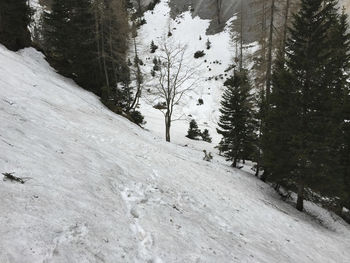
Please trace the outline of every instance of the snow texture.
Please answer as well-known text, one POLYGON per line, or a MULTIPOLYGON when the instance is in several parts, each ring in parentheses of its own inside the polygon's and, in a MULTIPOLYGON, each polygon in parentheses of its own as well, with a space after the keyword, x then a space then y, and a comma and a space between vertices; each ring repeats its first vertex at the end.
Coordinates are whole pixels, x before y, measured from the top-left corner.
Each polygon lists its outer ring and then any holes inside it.
MULTIPOLYGON (((153 54, 150 53, 150 45, 153 40, 156 45, 161 45, 165 38, 168 42, 175 44, 187 45, 186 54, 186 62, 198 68, 197 81, 196 87, 189 93, 182 100, 176 107, 173 119, 176 119, 172 126, 172 139, 177 142, 181 142, 185 136, 191 119, 196 119, 200 129, 208 129, 213 139, 213 145, 218 143, 221 137, 217 134, 216 129, 220 113, 219 111, 221 98, 224 89, 223 82, 232 74, 232 70, 228 72, 224 72, 230 65, 234 64, 234 59, 236 52, 236 47, 232 42, 230 31, 230 25, 235 20, 235 16, 229 20, 223 32, 214 35, 206 36, 206 32, 210 24, 210 20, 203 20, 197 16, 193 17, 190 11, 185 12, 173 19, 171 18, 169 6, 167 0, 161 0, 154 10, 146 12, 144 16, 147 23, 140 28, 137 39, 138 44, 139 54, 145 64, 142 69, 144 73, 149 76, 153 66, 153 58, 159 56, 159 49, 153 54), (194 52, 202 50, 205 52, 205 56, 198 59, 194 59, 194 52), (206 43, 208 39, 211 43, 211 48, 207 49, 206 43), (203 99, 204 105, 199 105, 198 99, 203 99), (172 35, 171 37, 167 37, 170 28, 172 35)), ((164 125, 164 117, 162 113, 151 106, 155 106, 147 102, 147 93, 145 90, 141 106, 141 110, 145 115, 147 123, 146 128, 158 135, 164 137, 165 130, 164 125)), ((253 44, 249 46, 245 46, 244 53, 248 68, 252 66, 249 57, 257 46, 253 44)), ((146 88, 157 85, 157 80, 151 79, 145 83, 146 88)), ((133 61, 134 56, 131 52, 131 61, 133 61)))
POLYGON ((312 204, 306 205, 309 215, 301 213, 288 204, 281 201, 271 188, 246 172, 232 169, 221 157, 215 155, 212 162, 204 162, 202 150, 209 144, 189 141, 188 147, 163 142, 162 138, 138 127, 105 109, 97 97, 79 87, 70 80, 60 76, 47 64, 42 54, 31 48, 14 53, 0 47, 0 173, 13 172, 15 176, 27 179, 25 184, 0 180, 0 263, 63 262, 75 263, 92 262, 254 262, 324 262, 347 263, 350 257, 350 227, 337 217, 312 204))

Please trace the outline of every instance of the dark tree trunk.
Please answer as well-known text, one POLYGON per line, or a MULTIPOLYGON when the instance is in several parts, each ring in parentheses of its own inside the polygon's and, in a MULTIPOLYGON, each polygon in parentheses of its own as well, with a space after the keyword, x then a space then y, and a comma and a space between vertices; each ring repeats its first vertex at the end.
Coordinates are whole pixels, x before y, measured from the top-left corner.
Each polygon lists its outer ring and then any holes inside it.
POLYGON ((271 83, 272 67, 272 63, 273 35, 274 25, 275 5, 275 0, 271 0, 271 10, 269 31, 268 50, 267 66, 266 79, 266 98, 268 102, 269 100, 271 89, 271 83))
POLYGON ((232 167, 233 166, 235 169, 237 166, 237 158, 235 157, 233 161, 232 167))
POLYGON ((268 173, 266 168, 265 166, 264 171, 260 178, 262 180, 260 181, 266 182, 268 175, 268 173))
POLYGON ((258 177, 260 172, 260 166, 259 162, 257 162, 255 176, 258 177))
POLYGON ((165 120, 165 124, 166 132, 165 137, 166 135, 166 141, 169 142, 170 142, 170 133, 171 119, 168 113, 166 113, 165 120))
POLYGON ((223 0, 216 0, 216 4, 217 14, 218 23, 220 26, 221 22, 221 1, 223 0))
POLYGON ((287 37, 288 26, 289 16, 290 0, 286 0, 285 13, 284 21, 283 32, 282 49, 283 58, 285 55, 285 49, 286 45, 287 37))
POLYGON ((296 209, 300 211, 303 211, 304 192, 304 184, 301 182, 300 181, 298 188, 298 195, 297 200, 296 209))

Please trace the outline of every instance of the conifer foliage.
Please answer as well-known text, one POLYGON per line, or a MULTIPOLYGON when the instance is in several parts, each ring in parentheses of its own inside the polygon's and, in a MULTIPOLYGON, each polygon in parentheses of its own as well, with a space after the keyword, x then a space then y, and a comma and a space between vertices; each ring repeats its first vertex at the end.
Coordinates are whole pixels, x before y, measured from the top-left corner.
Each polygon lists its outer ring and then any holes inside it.
POLYGON ((101 97, 102 102, 110 109, 116 113, 124 115, 131 120, 138 124, 143 124, 143 116, 136 110, 135 97, 139 95, 130 84, 130 70, 127 62, 128 38, 130 30, 127 13, 127 3, 123 0, 96 0, 92 1, 88 0, 53 0, 52 11, 44 14, 44 33, 44 48, 51 64, 62 74, 72 78, 82 87, 93 92, 101 97))
POLYGON ((301 10, 294 16, 294 20, 286 46, 287 56, 281 55, 276 65, 272 80, 272 92, 268 105, 268 113, 267 120, 269 124, 264 136, 264 163, 269 173, 270 180, 290 187, 298 191, 297 210, 303 210, 303 202, 306 188, 325 194, 333 196, 342 196, 344 192, 350 192, 343 188, 344 182, 342 176, 348 177, 344 152, 348 143, 345 139, 346 121, 344 106, 349 94, 349 87, 347 82, 349 42, 348 28, 345 15, 339 15, 336 6, 336 1, 310 0, 301 0, 301 10))
POLYGON ((204 129, 204 130, 201 134, 202 140, 210 143, 212 142, 212 139, 209 133, 209 130, 208 129, 204 129))
POLYGON ((192 140, 198 139, 199 136, 200 138, 201 133, 200 128, 199 130, 198 125, 197 123, 193 118, 190 122, 187 136, 185 136, 189 138, 190 139, 194 139, 192 140))
POLYGON ((223 152, 227 159, 227 160, 233 161, 232 167, 236 167, 239 160, 246 160, 251 157, 254 151, 254 146, 255 136, 254 132, 255 128, 255 124, 253 108, 253 97, 250 92, 251 89, 246 69, 239 72, 235 71, 233 76, 227 80, 224 84, 226 88, 221 103, 219 127, 216 131, 224 137, 219 144, 219 152, 223 152))
POLYGON ((31 42, 30 34, 28 28, 31 18, 31 11, 28 5, 28 2, 24 0, 0 0, 0 43, 7 47, 9 49, 15 51, 30 46, 31 42))

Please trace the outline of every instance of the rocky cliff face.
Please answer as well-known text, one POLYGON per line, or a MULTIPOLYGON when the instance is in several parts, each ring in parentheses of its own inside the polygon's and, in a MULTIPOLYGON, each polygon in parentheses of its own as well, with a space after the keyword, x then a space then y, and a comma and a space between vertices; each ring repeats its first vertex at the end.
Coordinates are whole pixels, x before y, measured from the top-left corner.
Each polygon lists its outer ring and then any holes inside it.
POLYGON ((217 33, 221 31, 225 26, 226 22, 236 14, 242 9, 246 18, 243 25, 245 34, 244 33, 244 38, 246 42, 250 42, 254 40, 253 28, 256 20, 253 14, 255 12, 251 12, 251 4, 252 0, 223 0, 220 9, 220 18, 218 18, 217 5, 217 0, 170 0, 169 3, 170 6, 174 15, 178 14, 184 11, 191 9, 193 12, 193 16, 198 16, 203 19, 207 19, 212 20, 207 32, 209 35, 217 33))
MULTIPOLYGON (((252 4, 253 0, 221 0, 222 3, 220 15, 220 24, 219 22, 217 8, 217 0, 169 0, 169 5, 171 8, 172 16, 174 17, 179 14, 190 9, 192 10, 193 16, 198 16, 203 19, 208 19, 212 21, 208 29, 207 34, 211 35, 220 32, 225 26, 226 22, 236 14, 242 10, 244 14, 245 18, 243 27, 245 32, 243 37, 246 42, 251 42, 255 40, 254 31, 254 27, 257 25, 255 12, 253 9, 252 4)), ((339 5, 345 7, 348 13, 350 13, 350 0, 339 0, 339 5)), ((39 0, 40 3, 49 7, 53 0, 39 0)), ((142 5, 146 6, 153 0, 141 0, 142 5)), ((138 0, 130 0, 136 4, 138 0)))

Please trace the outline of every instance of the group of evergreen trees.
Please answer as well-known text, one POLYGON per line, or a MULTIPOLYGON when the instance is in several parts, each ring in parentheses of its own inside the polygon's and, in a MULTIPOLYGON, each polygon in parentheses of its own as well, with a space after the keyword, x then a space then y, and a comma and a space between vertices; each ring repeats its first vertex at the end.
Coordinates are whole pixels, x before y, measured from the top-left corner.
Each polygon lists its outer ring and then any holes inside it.
POLYGON ((349 145, 350 141, 346 139, 350 117, 346 110, 349 99, 349 86, 348 81, 349 65, 350 37, 348 31, 347 17, 344 12, 339 14, 336 1, 332 0, 324 1, 320 0, 304 1, 298 13, 294 15, 294 20, 289 39, 286 44, 286 54, 279 54, 272 78, 272 93, 267 102, 268 109, 263 147, 264 151, 264 165, 268 172, 267 176, 276 183, 297 190, 298 194, 297 208, 302 211, 305 188, 319 193, 335 197, 341 198, 340 206, 349 203, 349 188, 346 184, 349 176, 349 145))
POLYGON ((264 170, 263 179, 298 193, 297 209, 303 210, 303 202, 306 192, 316 193, 336 200, 337 208, 350 207, 350 110, 349 67, 350 41, 348 19, 344 12, 340 14, 335 0, 302 0, 300 9, 293 17, 293 23, 288 33, 288 37, 276 56, 273 73, 271 77, 271 91, 265 93, 255 102, 252 96, 247 73, 243 70, 236 71, 225 83, 226 89, 223 98, 218 132, 224 136, 218 147, 236 167, 238 160, 250 159, 258 163, 258 175, 260 164, 264 170))
MULTIPOLYGON (((53 0, 52 11, 44 14, 42 29, 43 36, 42 47, 45 51, 50 61, 59 72, 64 75, 73 78, 78 84, 84 88, 92 91, 101 97, 102 101, 112 110, 121 114, 125 114, 135 122, 140 122, 140 113, 135 114, 136 108, 131 106, 134 99, 133 89, 130 86, 130 71, 126 61, 128 46, 128 38, 130 31, 128 23, 127 8, 126 2, 122 0, 110 0, 106 1, 98 0, 91 1, 87 0, 53 0)), ((141 116, 141 124, 143 119, 141 116)))
MULTIPOLYGON (((297 208, 302 211, 305 192, 312 192, 333 198, 339 208, 350 205, 350 94, 349 83, 350 39, 347 14, 339 12, 336 0, 301 0, 300 9, 293 17, 293 22, 289 31, 284 31, 283 43, 276 56, 271 76, 268 74, 264 92, 259 93, 258 100, 252 94, 248 71, 243 68, 243 42, 241 37, 239 67, 225 83, 226 90, 223 96, 218 132, 223 137, 218 148, 236 168, 239 161, 250 160, 257 162, 257 176, 261 165, 264 171, 262 179, 298 192, 297 208)), ((143 117, 137 110, 137 98, 140 94, 140 88, 133 94, 129 65, 126 61, 130 29, 127 12, 130 2, 123 0, 54 0, 50 12, 45 13, 43 17, 37 45, 45 52, 50 62, 61 74, 71 77, 81 86, 96 93, 109 108, 128 117, 139 124, 143 122, 143 117)), ((28 28, 31 18, 31 11, 26 0, 1 0, 0 5, 0 42, 13 51, 30 45, 31 39, 28 28)), ((138 66, 140 61, 136 55, 134 63, 138 66)), ((206 130, 202 136, 210 138, 206 130)))
POLYGON ((209 133, 209 131, 208 129, 204 129, 203 132, 198 128, 198 126, 197 122, 193 119, 192 119, 189 124, 189 128, 186 137, 193 140, 198 140, 200 136, 201 137, 203 141, 211 143, 212 141, 212 139, 209 133))
POLYGON ((26 1, 22 0, 0 0, 0 43, 7 47, 9 49, 15 51, 30 46, 31 41, 30 34, 28 28, 31 18, 31 11, 26 1))
POLYGON ((227 79, 224 84, 226 88, 224 93, 220 111, 221 115, 218 125, 220 126, 216 131, 224 137, 219 144, 219 151, 224 153, 228 160, 233 162, 233 167, 237 167, 238 161, 243 160, 251 159, 254 151, 254 143, 256 139, 254 134, 255 128, 255 123, 253 107, 253 96, 251 93, 251 87, 248 76, 248 72, 243 69, 239 71, 235 70, 233 76, 227 79))
MULTIPOLYGON (((34 31, 34 41, 33 45, 43 51, 51 65, 61 74, 75 80, 80 86, 97 94, 105 105, 116 113, 121 114, 138 124, 143 124, 143 117, 137 109, 136 97, 140 93, 134 94, 135 89, 131 84, 130 67, 126 61, 129 44, 129 38, 131 29, 129 25, 128 10, 131 6, 129 1, 123 0, 53 0, 49 11, 45 11, 34 31)), ((31 10, 26 0, 0 0, 0 42, 13 51, 32 45, 31 38, 28 28, 31 20, 31 10)))

